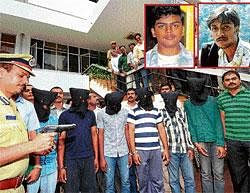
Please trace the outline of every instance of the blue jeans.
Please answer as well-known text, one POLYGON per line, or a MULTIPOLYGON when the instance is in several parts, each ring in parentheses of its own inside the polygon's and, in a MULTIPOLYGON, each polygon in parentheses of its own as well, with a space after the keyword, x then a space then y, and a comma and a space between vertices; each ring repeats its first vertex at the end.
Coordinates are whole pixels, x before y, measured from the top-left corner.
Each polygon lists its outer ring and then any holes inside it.
POLYGON ((107 170, 105 174, 106 180, 106 182, 105 193, 115 193, 114 182, 115 168, 118 167, 120 173, 121 187, 121 193, 130 193, 130 189, 129 172, 128 159, 128 155, 124 155, 126 156, 118 157, 111 157, 105 156, 105 159, 107 163, 107 170))
POLYGON ((138 153, 141 159, 141 164, 136 167, 139 184, 139 192, 142 193, 164 193, 163 173, 162 168, 162 161, 161 154, 160 150, 138 150, 138 153))
POLYGON ((130 193, 138 193, 137 183, 136 178, 137 180, 136 173, 136 165, 133 163, 129 169, 129 173, 130 185, 130 193))
POLYGON ((56 171, 50 174, 42 176, 39 177, 38 180, 33 183, 27 185, 27 193, 38 193, 40 187, 40 193, 54 193, 56 189, 57 179, 57 169, 56 171))
POLYGON ((188 158, 187 153, 170 153, 170 162, 168 166, 169 177, 170 185, 172 192, 173 193, 179 193, 181 192, 180 181, 180 175, 179 169, 181 169, 182 175, 184 180, 185 192, 186 193, 194 193, 195 191, 195 184, 194 179, 193 166, 192 161, 188 158))
POLYGON ((219 159, 216 154, 216 144, 212 142, 202 142, 198 143, 201 144, 207 151, 209 156, 207 157, 200 154, 201 173, 202 181, 202 185, 203 193, 224 193, 224 159, 219 159))
POLYGON ((148 79, 148 71, 144 68, 140 69, 139 71, 142 78, 143 86, 145 88, 149 86, 148 79))
MULTIPOLYGON (((148 79, 149 78, 148 75, 148 70, 143 67, 144 68, 142 68, 139 70, 135 72, 135 81, 137 90, 138 88, 142 88, 141 87, 140 83, 141 81, 142 78, 143 87, 147 87, 149 86, 148 79)), ((140 60, 140 65, 144 65, 144 58, 140 60)))
POLYGON ((96 193, 96 176, 94 166, 94 157, 87 157, 89 158, 69 159, 65 159, 65 165, 67 168, 67 179, 66 183, 64 187, 65 189, 65 193, 79 193, 81 190, 81 193, 96 193))
POLYGON ((230 140, 226 140, 227 144, 228 152, 228 159, 229 167, 231 178, 233 183, 234 191, 235 192, 239 193, 250 192, 250 170, 249 163, 248 163, 250 159, 250 142, 248 141, 242 141, 230 140))

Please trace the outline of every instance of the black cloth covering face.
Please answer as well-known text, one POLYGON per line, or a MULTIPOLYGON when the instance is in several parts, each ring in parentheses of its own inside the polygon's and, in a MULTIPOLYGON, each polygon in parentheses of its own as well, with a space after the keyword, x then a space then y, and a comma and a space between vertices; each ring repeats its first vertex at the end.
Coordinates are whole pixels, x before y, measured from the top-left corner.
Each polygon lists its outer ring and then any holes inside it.
POLYGON ((152 101, 153 92, 151 91, 147 88, 139 88, 141 89, 137 89, 136 92, 138 101, 138 105, 139 107, 144 109, 144 110, 148 111, 152 110, 154 106, 153 105, 153 99, 152 101))
POLYGON ((202 78, 187 78, 187 82, 189 87, 190 94, 190 98, 191 102, 195 105, 200 105, 204 104, 207 100, 208 96, 208 92, 205 91, 205 83, 206 79, 202 78))
POLYGON ((174 117, 175 113, 177 110, 177 104, 176 104, 179 93, 177 92, 170 92, 166 93, 162 93, 161 95, 163 99, 165 104, 165 108, 171 118, 174 117))
POLYGON ((41 90, 36 88, 32 88, 32 92, 34 97, 34 105, 38 118, 40 122, 44 122, 48 121, 50 113, 50 105, 53 103, 57 96, 57 93, 49 92, 51 91, 41 90))
POLYGON ((71 113, 75 113, 79 115, 82 120, 84 118, 87 111, 88 111, 88 107, 87 100, 89 97, 89 95, 90 91, 85 89, 75 88, 69 88, 72 101, 72 104, 69 110, 71 113))
POLYGON ((113 115, 118 113, 121 109, 121 103, 123 99, 124 95, 124 93, 120 92, 111 92, 113 93, 108 93, 105 97, 106 108, 105 112, 110 115, 113 115))

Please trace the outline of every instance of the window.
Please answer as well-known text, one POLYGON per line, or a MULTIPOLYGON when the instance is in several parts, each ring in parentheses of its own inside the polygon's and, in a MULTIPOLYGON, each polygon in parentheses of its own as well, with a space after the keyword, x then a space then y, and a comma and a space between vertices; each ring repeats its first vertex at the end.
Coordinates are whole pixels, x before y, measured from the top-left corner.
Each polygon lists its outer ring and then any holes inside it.
POLYGON ((76 55, 70 54, 69 57, 69 72, 79 72, 79 66, 78 55, 76 55))
POLYGON ((67 56, 68 50, 68 46, 64 45, 57 44, 57 64, 56 69, 62 71, 66 71, 68 70, 67 65, 68 67, 67 63, 68 65, 68 54, 67 56))
POLYGON ((36 68, 54 70, 66 71, 71 72, 81 73, 85 71, 91 64, 97 64, 105 66, 106 64, 106 53, 87 49, 70 46, 48 42, 40 40, 35 39, 31 39, 31 43, 30 50, 31 54, 36 58, 37 64, 36 68))
POLYGON ((1 36, 1 44, 0 42, 1 50, 2 52, 11 53, 15 53, 15 49, 16 37, 15 35, 7 34, 2 33, 1 36))

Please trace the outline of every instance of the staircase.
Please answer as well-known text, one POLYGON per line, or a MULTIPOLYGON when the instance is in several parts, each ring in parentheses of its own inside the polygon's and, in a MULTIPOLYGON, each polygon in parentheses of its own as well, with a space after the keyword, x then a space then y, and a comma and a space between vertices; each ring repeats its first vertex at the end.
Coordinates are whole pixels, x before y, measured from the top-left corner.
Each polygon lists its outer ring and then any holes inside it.
POLYGON ((90 82, 90 89, 91 89, 99 95, 104 98, 106 94, 111 92, 115 90, 116 86, 115 81, 113 80, 97 79, 91 79, 90 82))

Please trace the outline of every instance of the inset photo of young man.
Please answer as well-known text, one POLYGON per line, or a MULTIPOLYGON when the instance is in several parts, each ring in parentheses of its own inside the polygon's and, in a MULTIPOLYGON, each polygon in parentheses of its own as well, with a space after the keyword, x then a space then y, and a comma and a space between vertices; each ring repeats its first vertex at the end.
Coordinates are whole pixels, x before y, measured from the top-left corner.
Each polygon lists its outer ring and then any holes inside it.
POLYGON ((153 5, 145 4, 145 17, 144 28, 145 32, 146 51, 146 60, 145 67, 152 68, 194 68, 194 5, 171 5, 159 4, 153 5))
POLYGON ((204 67, 230 67, 228 68, 235 67, 250 67, 250 21, 250 4, 244 4, 234 3, 228 4, 216 3, 214 4, 199 4, 199 38, 200 62, 199 66, 204 67))

